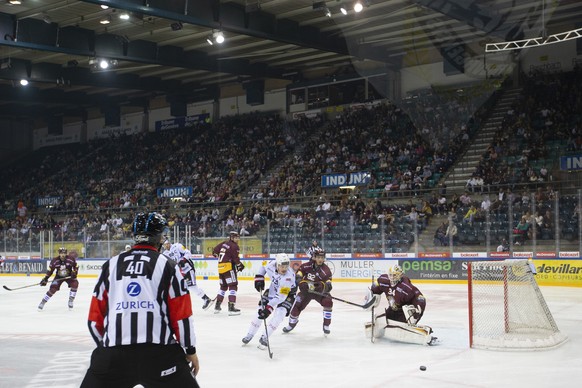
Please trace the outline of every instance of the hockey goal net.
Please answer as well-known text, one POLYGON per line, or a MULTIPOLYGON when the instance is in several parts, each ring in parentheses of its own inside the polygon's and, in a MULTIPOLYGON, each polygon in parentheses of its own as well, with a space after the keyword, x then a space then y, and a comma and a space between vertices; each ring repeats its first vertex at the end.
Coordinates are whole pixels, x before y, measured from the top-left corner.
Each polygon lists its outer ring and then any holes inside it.
POLYGON ((468 275, 469 321, 470 347, 500 350, 531 350, 556 347, 566 341, 567 337, 560 332, 540 290, 527 260, 507 260, 503 261, 479 261, 470 263, 468 275))

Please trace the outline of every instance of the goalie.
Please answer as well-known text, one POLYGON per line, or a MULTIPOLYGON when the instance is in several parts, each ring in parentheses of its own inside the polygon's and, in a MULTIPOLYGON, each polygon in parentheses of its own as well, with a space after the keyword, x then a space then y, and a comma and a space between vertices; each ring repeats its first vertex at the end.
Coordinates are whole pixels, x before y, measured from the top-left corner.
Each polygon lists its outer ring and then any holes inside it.
POLYGON ((404 276, 402 268, 398 265, 392 265, 387 272, 378 278, 377 283, 373 284, 369 292, 368 299, 376 298, 375 308, 380 304, 380 298, 374 295, 385 294, 389 305, 385 310, 384 314, 374 317, 374 322, 367 322, 365 328, 367 337, 379 338, 384 337, 395 341, 433 346, 438 338, 431 335, 433 330, 429 327, 417 324, 424 313, 426 305, 426 301, 422 293, 413 285, 408 277, 404 276))

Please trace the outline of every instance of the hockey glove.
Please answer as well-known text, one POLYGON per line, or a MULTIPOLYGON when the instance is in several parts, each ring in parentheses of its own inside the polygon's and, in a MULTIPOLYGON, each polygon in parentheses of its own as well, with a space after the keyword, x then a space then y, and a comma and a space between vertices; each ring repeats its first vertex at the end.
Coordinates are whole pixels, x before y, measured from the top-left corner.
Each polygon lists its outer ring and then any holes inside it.
POLYGON ((45 276, 41 281, 40 284, 40 286, 46 286, 48 283, 48 277, 45 276))
POLYGON ((332 283, 328 281, 324 284, 324 288, 323 292, 325 293, 329 293, 332 289, 332 283))
POLYGON ((403 312, 408 323, 408 324, 412 325, 416 325, 416 324, 420 318, 421 312, 422 311, 419 305, 416 307, 412 305, 403 305, 402 308, 403 312))
POLYGON ((272 308, 270 305, 266 305, 265 308, 262 309, 258 311, 258 318, 262 320, 266 319, 271 313, 272 312, 272 308))
POLYGON ((265 287, 265 283, 264 276, 262 275, 256 275, 254 281, 254 285, 255 289, 259 292, 261 292, 263 291, 265 287))
POLYGON ((245 267, 243 263, 239 262, 240 263, 236 263, 235 267, 238 272, 242 272, 243 271, 245 267))

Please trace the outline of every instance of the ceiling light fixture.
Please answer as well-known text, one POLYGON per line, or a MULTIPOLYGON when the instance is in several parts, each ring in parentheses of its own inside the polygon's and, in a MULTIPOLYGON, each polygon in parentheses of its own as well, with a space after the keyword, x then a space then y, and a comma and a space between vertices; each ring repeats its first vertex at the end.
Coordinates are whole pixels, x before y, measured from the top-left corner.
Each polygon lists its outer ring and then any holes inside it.
POLYGON ((100 7, 105 10, 106 9, 108 9, 110 7, 106 5, 101 5, 100 7))
POLYGON ((119 14, 119 18, 123 20, 129 20, 130 16, 128 12, 124 11, 119 14))
POLYGON ((22 3, 22 1, 20 0, 7 0, 7 3, 11 5, 21 5, 22 3))
POLYGON ((340 9, 340 10, 343 15, 347 15, 347 13, 348 13, 346 8, 342 6, 340 9))
POLYGON ((363 10, 363 6, 361 2, 359 1, 358 1, 354 4, 353 8, 356 13, 358 13, 362 11, 363 10))
POLYGON ((213 45, 214 44, 213 40, 213 36, 212 34, 208 36, 207 36, 206 40, 209 45, 213 45))
POLYGON ((100 19, 99 23, 103 25, 110 24, 112 20, 110 15, 108 15, 100 19))
POLYGON ((29 81, 25 79, 21 79, 20 81, 20 85, 25 86, 27 86, 29 83, 29 81))
POLYGON ((178 22, 174 22, 170 24, 172 31, 178 31, 183 29, 183 23, 179 21, 178 22))
POLYGON ((326 7, 324 11, 326 17, 331 18, 332 14, 329 8, 326 7))
POLYGON ((90 69, 93 71, 105 70, 110 69, 118 65, 118 61, 114 59, 100 58, 93 58, 89 60, 90 69))
POLYGON ((225 37, 221 30, 213 34, 214 38, 214 41, 219 44, 221 44, 225 41, 225 37))

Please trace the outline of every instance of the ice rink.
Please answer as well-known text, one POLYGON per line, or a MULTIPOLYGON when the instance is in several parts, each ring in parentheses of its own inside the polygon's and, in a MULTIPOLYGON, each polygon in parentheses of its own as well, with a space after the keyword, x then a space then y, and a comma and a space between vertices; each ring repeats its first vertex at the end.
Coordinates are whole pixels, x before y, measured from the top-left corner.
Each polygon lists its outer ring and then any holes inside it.
MULTIPOLYGON (((395 343, 383 338, 372 344, 364 335, 364 324, 370 317, 370 312, 338 301, 334 302, 331 334, 325 338, 322 331, 322 308, 313 301, 302 314, 297 328, 292 333, 282 334, 283 323, 270 339, 274 358, 269 360, 267 351, 257 348, 259 334, 245 347, 241 341, 255 312, 258 296, 251 281, 242 281, 237 305, 242 311, 242 315, 230 317, 224 311, 220 314, 201 310, 202 301, 192 295, 201 370, 197 378, 202 388, 263 387, 289 388, 382 387, 538 387, 577 386, 582 376, 582 290, 575 288, 545 287, 542 291, 561 331, 569 337, 569 341, 557 349, 531 352, 504 352, 470 349, 468 345, 468 330, 466 285, 417 284, 428 300, 427 310, 421 322, 432 327, 441 341, 433 347, 395 343), (426 372, 418 370, 421 365, 427 366, 426 372)), ((35 309, 47 288, 38 286, 12 291, 0 290, 0 388, 78 387, 88 366, 94 344, 87 330, 86 321, 91 292, 97 278, 81 278, 79 291, 73 312, 67 309, 68 290, 65 286, 47 304, 43 313, 35 309)), ((361 304, 368 284, 335 282, 332 295, 361 304)), ((0 276, 0 283, 11 288, 39 282, 42 277, 0 276)), ((199 285, 213 298, 218 286, 217 280, 200 280, 199 285)), ((384 299, 380 307, 387 306, 384 299)))

